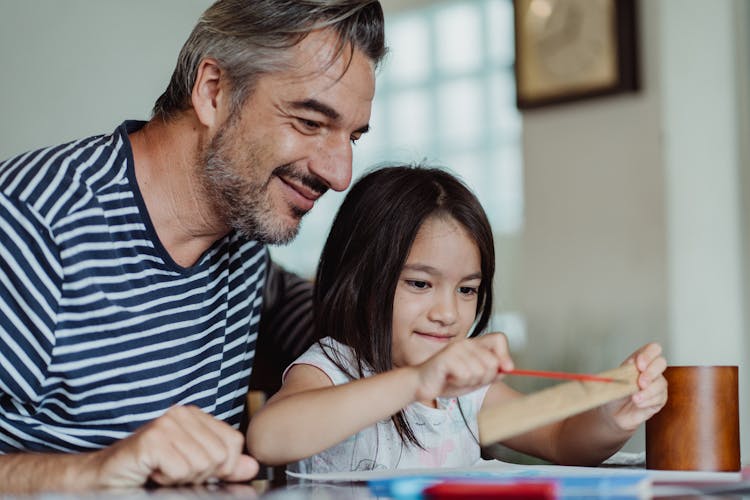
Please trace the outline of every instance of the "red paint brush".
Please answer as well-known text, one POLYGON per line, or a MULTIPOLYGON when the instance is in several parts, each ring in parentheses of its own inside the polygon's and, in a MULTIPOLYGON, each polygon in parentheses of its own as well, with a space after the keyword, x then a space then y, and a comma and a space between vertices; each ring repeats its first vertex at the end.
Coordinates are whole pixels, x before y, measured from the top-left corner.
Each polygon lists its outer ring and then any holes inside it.
POLYGON ((618 382, 618 380, 613 378, 597 376, 597 375, 550 371, 532 370, 515 369, 508 371, 499 371, 500 373, 508 375, 513 375, 539 377, 548 378, 573 380, 584 381, 609 382, 618 382))

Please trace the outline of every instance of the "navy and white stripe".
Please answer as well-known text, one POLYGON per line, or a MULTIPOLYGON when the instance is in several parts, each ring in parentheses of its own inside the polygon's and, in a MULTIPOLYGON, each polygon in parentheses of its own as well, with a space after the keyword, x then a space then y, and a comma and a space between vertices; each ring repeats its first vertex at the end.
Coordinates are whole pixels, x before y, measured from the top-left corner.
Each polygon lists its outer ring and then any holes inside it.
POLYGON ((262 245, 231 234, 214 244, 194 266, 184 269, 174 262, 159 242, 138 189, 127 135, 143 124, 127 121, 111 135, 94 137, 25 154, 0 164, 0 453, 19 451, 81 451, 100 448, 124 437, 176 404, 194 404, 232 425, 239 425, 255 350, 266 265, 266 251, 262 245))

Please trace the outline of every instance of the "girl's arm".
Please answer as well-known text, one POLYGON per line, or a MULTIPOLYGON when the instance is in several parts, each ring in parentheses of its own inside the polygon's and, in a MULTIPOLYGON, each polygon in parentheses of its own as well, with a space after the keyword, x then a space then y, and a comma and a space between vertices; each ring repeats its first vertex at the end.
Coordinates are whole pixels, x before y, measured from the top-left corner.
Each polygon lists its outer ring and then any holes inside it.
POLYGON ((416 370, 412 368, 402 368, 378 375, 335 386, 325 373, 312 365, 300 364, 293 366, 288 372, 281 390, 268 401, 251 419, 247 433, 248 451, 260 462, 270 465, 279 465, 296 461, 324 450, 380 420, 387 418, 409 404, 414 400, 418 382, 416 370))
POLYGON ((322 370, 306 364, 294 365, 288 372, 281 390, 260 410, 251 419, 247 434, 249 453, 261 462, 270 465, 286 464, 314 455, 340 442, 380 420, 386 419, 415 401, 432 401, 438 396, 454 396, 469 392, 496 379, 499 368, 512 369, 512 362, 508 356, 506 338, 501 335, 486 335, 479 338, 462 340, 454 342, 418 366, 397 368, 391 371, 336 386, 322 370))
MULTIPOLYGON (((569 465, 597 465, 621 448, 640 425, 663 407, 667 398, 667 383, 662 374, 666 366, 666 361, 661 355, 661 347, 657 344, 648 344, 637 351, 623 363, 635 363, 639 371, 638 384, 641 390, 630 396, 506 440, 503 444, 511 448, 555 463, 569 465)), ((522 395, 503 384, 495 384, 488 392, 483 405, 492 406, 522 395)))

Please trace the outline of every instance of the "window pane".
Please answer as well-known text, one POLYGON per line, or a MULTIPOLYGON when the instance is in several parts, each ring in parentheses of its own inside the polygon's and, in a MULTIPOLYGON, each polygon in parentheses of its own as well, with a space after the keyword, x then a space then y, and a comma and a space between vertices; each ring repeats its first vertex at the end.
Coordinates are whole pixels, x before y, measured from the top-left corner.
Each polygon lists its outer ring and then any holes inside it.
POLYGON ((492 0, 487 2, 487 14, 486 18, 489 25, 487 29, 489 46, 487 47, 490 64, 502 66, 512 66, 515 57, 514 52, 514 38, 513 11, 512 2, 505 0, 492 0))
POLYGON ((435 41, 437 49, 436 58, 439 70, 453 74, 479 70, 482 62, 482 38, 481 11, 477 7, 482 4, 473 1, 452 5, 448 4, 437 11, 435 19, 435 41))
POLYGON ((491 218, 494 231, 498 233, 512 233, 520 231, 523 225, 523 175, 520 150, 520 145, 512 144, 495 150, 491 154, 487 171, 488 176, 483 186, 482 201, 493 204, 493 213, 491 218))
POLYGON ((382 150, 387 141, 387 137, 386 115, 382 106, 373 106, 372 109, 369 124, 370 126, 368 132, 362 136, 353 149, 353 157, 355 165, 368 158, 377 156, 378 152, 382 150))
POLYGON ((387 103, 390 119, 387 124, 391 147, 401 147, 405 145, 426 151, 428 148, 432 131, 430 125, 432 121, 429 95, 419 90, 411 90, 397 93, 387 103))
POLYGON ((482 99, 482 90, 481 81, 475 78, 464 78, 464 79, 443 84, 438 87, 438 101, 440 105, 439 124, 440 128, 439 132, 441 141, 447 146, 473 147, 482 139, 483 112, 482 99))
POLYGON ((489 108, 488 114, 492 136, 496 138, 501 138, 503 142, 512 141, 516 141, 520 142, 521 126, 521 117, 515 106, 515 86, 513 73, 507 72, 497 72, 488 77, 489 100, 488 104, 489 108))
POLYGON ((444 165, 461 178, 481 200, 480 191, 480 187, 486 182, 485 175, 485 169, 482 163, 481 157, 475 153, 470 153, 466 154, 456 154, 446 155, 444 165))
POLYGON ((401 85, 426 81, 429 75, 429 37, 427 19, 420 16, 409 15, 395 18, 390 23, 386 23, 387 31, 387 44, 396 50, 390 50, 386 57, 384 77, 393 85, 401 85))

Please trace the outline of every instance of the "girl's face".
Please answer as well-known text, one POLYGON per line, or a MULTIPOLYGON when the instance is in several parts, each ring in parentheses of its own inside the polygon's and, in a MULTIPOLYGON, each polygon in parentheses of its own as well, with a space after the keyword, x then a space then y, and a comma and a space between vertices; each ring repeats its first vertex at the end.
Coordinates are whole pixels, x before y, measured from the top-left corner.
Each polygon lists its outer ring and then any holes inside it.
POLYGON ((394 367, 419 365, 450 343, 466 337, 474 321, 478 299, 477 295, 481 280, 481 259, 479 249, 465 229, 452 218, 429 217, 423 224, 417 234, 399 278, 394 297, 392 330, 393 334, 393 355, 394 367))

